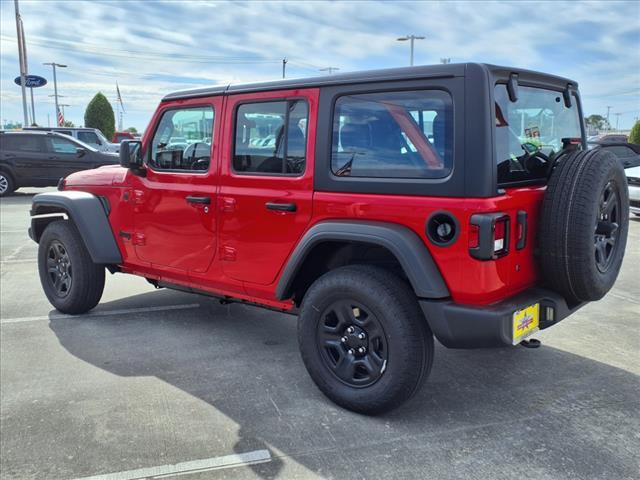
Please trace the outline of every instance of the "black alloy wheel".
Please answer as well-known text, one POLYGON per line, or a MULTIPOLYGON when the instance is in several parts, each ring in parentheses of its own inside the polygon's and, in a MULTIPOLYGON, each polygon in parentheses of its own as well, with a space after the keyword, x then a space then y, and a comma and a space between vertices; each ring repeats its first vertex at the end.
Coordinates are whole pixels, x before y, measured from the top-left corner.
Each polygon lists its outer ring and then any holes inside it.
POLYGON ((384 373, 388 359, 389 352, 386 336, 382 325, 378 318, 364 306, 355 300, 338 300, 330 305, 323 313, 318 323, 317 338, 318 347, 324 364, 339 380, 352 387, 366 387, 376 382, 384 373))
POLYGON ((57 296, 63 298, 67 296, 71 289, 73 278, 72 266, 70 258, 66 248, 60 241, 55 240, 50 243, 47 254, 47 259, 46 264, 49 281, 57 296))
POLYGON ((596 220, 594 240, 595 259, 597 267, 600 272, 605 273, 610 267, 615 256, 617 245, 617 237, 620 218, 620 203, 619 188, 617 188, 613 181, 609 181, 605 186, 600 196, 599 209, 598 215, 596 220))

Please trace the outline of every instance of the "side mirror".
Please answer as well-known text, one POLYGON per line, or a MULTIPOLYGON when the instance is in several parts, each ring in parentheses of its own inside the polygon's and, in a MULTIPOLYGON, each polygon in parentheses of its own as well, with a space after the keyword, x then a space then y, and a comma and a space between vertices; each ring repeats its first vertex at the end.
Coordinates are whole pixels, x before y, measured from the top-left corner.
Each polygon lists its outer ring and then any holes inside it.
POLYGON ((84 148, 78 147, 80 148, 76 148, 76 152, 78 157, 83 157, 86 153, 86 149, 84 148))
POLYGON ((131 169, 134 173, 138 173, 143 170, 143 162, 141 150, 142 144, 140 141, 127 139, 121 142, 119 151, 120 165, 123 167, 131 169))

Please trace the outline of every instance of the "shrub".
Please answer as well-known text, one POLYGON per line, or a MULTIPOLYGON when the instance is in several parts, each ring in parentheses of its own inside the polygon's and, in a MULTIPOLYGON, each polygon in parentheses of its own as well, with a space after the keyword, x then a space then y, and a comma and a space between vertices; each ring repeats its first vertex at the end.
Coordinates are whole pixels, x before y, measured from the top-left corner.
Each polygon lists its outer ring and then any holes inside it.
POLYGON ((630 132, 629 137, 629 143, 638 144, 640 144, 640 121, 636 121, 630 132))
POLYGON ((101 93, 99 91, 89 103, 85 111, 84 120, 85 127, 96 128, 100 130, 104 135, 108 139, 112 138, 115 128, 115 118, 113 109, 106 97, 101 93))

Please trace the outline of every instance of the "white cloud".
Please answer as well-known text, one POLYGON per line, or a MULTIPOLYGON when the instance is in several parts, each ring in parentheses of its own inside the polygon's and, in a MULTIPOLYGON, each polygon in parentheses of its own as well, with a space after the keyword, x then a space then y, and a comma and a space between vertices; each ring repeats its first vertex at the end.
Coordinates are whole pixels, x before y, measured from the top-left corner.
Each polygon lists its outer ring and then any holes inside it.
MULTIPOLYGON (((59 86, 65 102, 74 106, 67 108, 67 118, 81 124, 85 105, 99 89, 114 100, 117 79, 128 111, 125 123, 143 129, 161 97, 167 92, 192 86, 279 78, 282 58, 287 56, 289 76, 316 75, 318 67, 335 66, 343 71, 400 66, 408 62, 408 44, 395 41, 398 36, 413 33, 426 35, 427 39, 416 43, 415 63, 434 63, 444 56, 456 61, 484 61, 540 70, 573 78, 580 83, 586 113, 604 113, 610 104, 613 112, 626 112, 620 119, 622 126, 630 125, 634 116, 640 116, 640 4, 633 2, 239 2, 133 2, 20 1, 27 37, 30 72, 50 77, 50 70, 40 63, 54 60, 70 65, 59 73, 59 86)), ((21 119, 20 91, 12 82, 18 71, 12 1, 0 1, 1 57, 0 109, 2 118, 21 119)), ((51 86, 36 90, 37 112, 52 111, 51 86)))

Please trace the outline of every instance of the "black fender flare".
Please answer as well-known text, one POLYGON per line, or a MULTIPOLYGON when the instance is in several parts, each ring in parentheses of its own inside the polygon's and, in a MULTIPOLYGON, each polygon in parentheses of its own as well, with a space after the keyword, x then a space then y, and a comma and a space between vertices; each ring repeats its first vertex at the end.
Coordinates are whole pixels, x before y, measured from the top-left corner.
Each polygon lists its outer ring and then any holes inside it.
POLYGON ((316 245, 329 241, 359 242, 377 245, 388 249, 396 258, 402 267, 417 296, 421 298, 439 299, 450 297, 449 292, 439 270, 425 244, 416 233, 404 226, 390 223, 370 221, 325 221, 312 226, 303 236, 290 256, 277 285, 276 296, 280 301, 290 297, 294 280, 308 255, 316 245))
POLYGON ((107 211, 103 202, 100 198, 88 192, 74 191, 60 191, 56 192, 38 194, 33 197, 31 213, 32 218, 29 236, 38 243, 45 226, 53 219, 57 219, 56 214, 66 214, 77 228, 94 263, 98 264, 117 265, 122 263, 122 257, 116 242, 107 217, 107 211))

